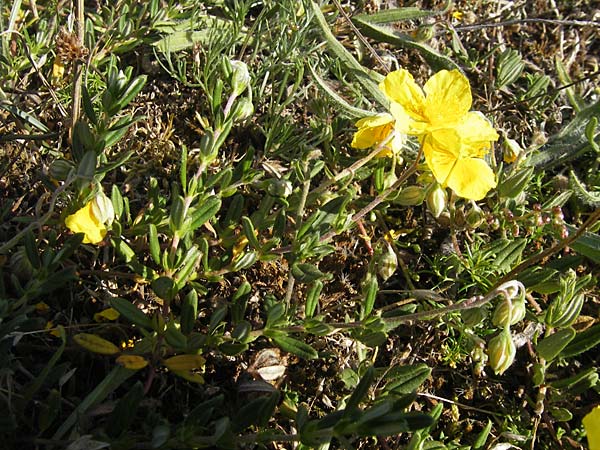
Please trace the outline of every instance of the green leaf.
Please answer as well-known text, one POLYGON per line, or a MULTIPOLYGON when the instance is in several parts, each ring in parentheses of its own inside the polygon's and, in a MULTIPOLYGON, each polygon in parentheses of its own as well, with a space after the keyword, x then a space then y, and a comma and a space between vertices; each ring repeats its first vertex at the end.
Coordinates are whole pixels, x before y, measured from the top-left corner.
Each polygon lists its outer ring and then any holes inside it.
POLYGON ((556 358, 563 349, 572 341, 576 334, 575 330, 571 328, 566 328, 560 330, 538 342, 536 349, 540 356, 547 361, 551 361, 556 358))
POLYGON ((176 291, 178 291, 184 287, 190 277, 192 276, 193 272, 198 265, 201 259, 202 255, 201 251, 198 247, 194 245, 187 251, 179 268, 173 279, 176 284, 176 291))
POLYGON ((97 125, 98 119, 92 103, 92 101, 86 86, 83 82, 82 89, 82 99, 83 109, 85 114, 92 124, 97 125))
POLYGON ((160 256, 160 244, 158 238, 158 233, 156 225, 151 223, 149 224, 148 237, 148 242, 151 256, 153 260, 156 264, 160 264, 161 259, 160 256))
MULTIPOLYGON (((567 162, 578 158, 593 148, 586 134, 586 129, 590 120, 594 117, 600 118, 600 101, 599 101, 579 111, 575 117, 570 123, 563 127, 559 133, 551 137, 545 145, 536 153, 530 155, 526 164, 534 166, 538 170, 548 169, 558 165, 564 166, 567 162)), ((595 142, 600 138, 596 137, 595 142)))
POLYGON ((402 394, 408 394, 416 390, 431 374, 431 369, 425 364, 414 364, 416 365, 405 366, 394 368, 388 376, 390 379, 386 386, 386 391, 391 391, 402 394))
POLYGON ((251 267, 258 259, 258 255, 255 251, 250 251, 239 255, 233 262, 231 269, 233 272, 242 270, 251 267))
POLYGON ((597 324, 577 334, 561 352, 560 357, 567 358, 579 355, 594 348, 600 344, 600 324, 597 324))
POLYGON ((105 399, 126 380, 137 372, 117 365, 112 370, 96 387, 96 388, 81 401, 77 405, 75 409, 56 431, 52 438, 54 440, 61 440, 65 435, 77 422, 81 417, 85 416, 87 411, 105 399))
POLYGON ((128 105, 137 95, 143 88, 147 80, 147 75, 140 75, 130 82, 127 88, 112 106, 112 108, 106 112, 110 115, 113 115, 117 113, 128 105))
POLYGON ((137 381, 133 386, 117 403, 110 417, 106 426, 106 431, 109 437, 114 439, 123 434, 131 425, 136 417, 135 414, 144 395, 144 388, 141 382, 137 381))
POLYGON ((275 344, 285 351, 296 355, 308 360, 317 359, 318 355, 317 351, 309 345, 303 342, 279 332, 275 333, 273 331, 269 331, 264 334, 272 339, 275 344))
POLYGON ((500 89, 511 84, 519 78, 525 66, 525 64, 522 59, 520 52, 511 48, 507 48, 502 52, 498 58, 497 67, 496 88, 500 89))
MULTIPOLYGON (((569 245, 572 249, 596 263, 600 265, 600 235, 589 232, 584 232, 573 242, 569 245)), ((577 228, 567 224, 567 229, 571 235, 577 232, 577 228)))
POLYGON ((583 183, 579 179, 573 170, 569 170, 569 184, 573 192, 581 202, 593 208, 597 208, 600 207, 600 192, 596 191, 589 191, 583 183))
POLYGON ((254 226, 251 220, 246 216, 242 216, 241 221, 244 234, 248 240, 249 244, 256 250, 260 250, 261 246, 257 238, 257 234, 255 230, 254 226))
POLYGON ((353 17, 355 19, 374 24, 385 24, 402 21, 427 18, 441 15, 447 12, 452 2, 446 2, 446 6, 439 10, 427 10, 415 7, 404 7, 381 10, 372 14, 360 14, 353 17))
POLYGON ((193 288, 185 297, 182 304, 181 317, 180 321, 181 325, 181 331, 184 335, 188 335, 192 331, 196 321, 197 316, 198 296, 196 291, 193 288))
POLYGON ((329 278, 332 276, 329 274, 325 274, 318 269, 315 265, 306 263, 295 263, 292 267, 291 273, 298 282, 305 283, 310 283, 316 280, 329 278))
POLYGON ((375 371, 373 366, 369 366, 365 372, 357 386, 347 401, 345 410, 344 417, 347 417, 351 414, 358 409, 360 403, 367 395, 375 379, 375 371))
POLYGON ((122 298, 116 297, 110 299, 110 303, 113 308, 118 311, 121 315, 132 323, 143 328, 147 330, 152 330, 152 322, 148 316, 143 312, 129 301, 122 298))
POLYGON ((213 195, 204 200, 200 206, 191 211, 192 223, 191 221, 190 230, 195 230, 214 217, 220 209, 222 202, 220 197, 213 195))
POLYGON ((318 4, 315 1, 311 0, 307 2, 311 10, 324 38, 333 54, 344 64, 371 96, 374 99, 382 106, 386 108, 389 106, 389 101, 379 89, 377 83, 372 80, 378 75, 366 70, 354 57, 336 38, 331 31, 327 22, 318 4))
POLYGON ((77 168, 77 176, 83 179, 87 180, 91 180, 94 176, 97 164, 97 157, 96 152, 92 150, 89 150, 84 153, 82 158, 77 168))
POLYGON ((527 244, 527 240, 524 238, 517 238, 512 240, 503 240, 505 244, 496 254, 494 265, 502 272, 507 272, 511 270, 513 266, 518 263, 527 244))
POLYGON ((181 233, 185 217, 184 216, 186 212, 185 204, 185 200, 180 194, 174 197, 170 212, 169 221, 170 228, 172 232, 177 233, 181 233))
POLYGON ((492 421, 488 419, 488 423, 487 424, 483 429, 477 436, 473 444, 473 450, 478 450, 484 447, 486 443, 492 428, 492 421))
POLYGON ((320 295, 323 287, 323 282, 319 279, 312 281, 308 287, 306 294, 305 311, 305 316, 308 318, 313 317, 313 316, 318 304, 320 295))
POLYGON ((371 111, 365 110, 351 105, 333 89, 318 75, 313 67, 309 65, 312 76, 321 90, 325 93, 338 108, 342 114, 351 119, 359 119, 377 114, 371 111))
POLYGON ((158 297, 168 302, 172 300, 177 293, 178 290, 175 282, 172 278, 165 276, 161 276, 152 281, 151 287, 158 297))
POLYGON ((534 168, 530 167, 528 168, 520 169, 515 173, 514 173, 507 178, 503 175, 497 189, 498 195, 505 198, 515 198, 527 187, 533 176, 534 172, 534 168))
POLYGON ((376 24, 367 19, 372 16, 359 15, 352 18, 352 20, 357 26, 366 36, 381 42, 392 44, 402 48, 416 49, 435 72, 443 69, 452 70, 460 70, 459 66, 449 58, 440 54, 428 45, 417 41, 409 36, 398 33, 393 28, 376 24))

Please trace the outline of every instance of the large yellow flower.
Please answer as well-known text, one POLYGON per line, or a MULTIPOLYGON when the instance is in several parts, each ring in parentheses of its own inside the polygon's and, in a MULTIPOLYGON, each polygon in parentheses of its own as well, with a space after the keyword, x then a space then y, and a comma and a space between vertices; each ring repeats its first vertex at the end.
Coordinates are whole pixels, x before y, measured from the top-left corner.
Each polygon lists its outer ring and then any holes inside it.
POLYGON ((74 233, 84 233, 83 243, 97 244, 103 240, 107 232, 106 226, 97 218, 92 205, 93 200, 92 200, 79 210, 65 219, 65 225, 74 233))
POLYGON ((594 409, 583 418, 583 425, 586 431, 589 449, 590 450, 600 450, 600 406, 596 406, 594 409))
MULTIPOLYGON (((394 133, 395 118, 389 113, 382 113, 374 116, 366 117, 357 121, 355 125, 358 129, 354 135, 351 146, 358 149, 365 149, 379 145, 386 140, 390 138, 391 133, 394 133)), ((403 135, 396 133, 377 156, 382 157, 391 156, 400 152, 404 142, 403 135)))
POLYGON ((379 87, 390 100, 390 111, 395 120, 395 129, 402 133, 419 136, 423 144, 426 161, 438 182, 453 189, 459 196, 474 200, 479 200, 484 197, 490 189, 496 186, 494 173, 483 159, 489 150, 491 142, 498 140, 498 135, 492 126, 480 113, 470 110, 472 103, 472 97, 469 83, 465 76, 457 70, 450 71, 442 70, 431 77, 421 89, 408 71, 401 69, 388 74, 379 87))

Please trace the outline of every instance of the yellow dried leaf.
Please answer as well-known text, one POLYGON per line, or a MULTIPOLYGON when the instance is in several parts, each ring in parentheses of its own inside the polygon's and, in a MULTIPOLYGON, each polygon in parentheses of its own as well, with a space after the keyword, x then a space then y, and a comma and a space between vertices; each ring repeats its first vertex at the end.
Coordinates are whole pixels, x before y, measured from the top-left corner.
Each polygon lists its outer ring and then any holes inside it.
POLYGON ((119 353, 118 347, 111 342, 104 339, 96 335, 85 333, 79 333, 72 338, 76 341, 75 342, 87 350, 96 353, 107 355, 113 355, 119 353))
POLYGON ((52 70, 51 80, 53 85, 57 85, 62 79, 64 75, 65 69, 65 67, 61 59, 57 56, 54 60, 52 70))
POLYGON ((205 360, 202 356, 198 355, 178 355, 167 359, 162 362, 169 370, 174 372, 185 371, 190 371, 194 369, 199 369, 204 367, 205 360))
POLYGON ((94 319, 96 322, 113 321, 117 319, 120 315, 119 312, 112 308, 108 308, 95 314, 94 315, 94 319))
POLYGON ((36 312, 43 314, 48 312, 50 308, 45 302, 39 302, 34 305, 36 312))
POLYGON ((204 379, 202 375, 197 373, 194 373, 190 371, 173 371, 175 374, 187 380, 188 381, 200 384, 204 384, 204 379))
POLYGON ((120 355, 116 360, 117 363, 128 369, 133 370, 140 370, 148 365, 148 361, 141 356, 135 355, 120 355))

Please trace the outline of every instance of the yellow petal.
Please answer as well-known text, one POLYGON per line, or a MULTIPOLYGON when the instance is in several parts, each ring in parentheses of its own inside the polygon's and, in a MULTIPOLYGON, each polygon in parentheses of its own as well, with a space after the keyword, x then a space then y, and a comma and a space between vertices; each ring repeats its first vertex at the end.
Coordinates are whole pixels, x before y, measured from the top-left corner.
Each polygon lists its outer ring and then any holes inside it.
POLYGON ((437 181, 445 187, 445 183, 454 167, 459 157, 460 145, 460 139, 454 130, 450 129, 436 131, 426 136, 423 142, 423 149, 427 164, 437 181))
POLYGON ((104 225, 97 220, 93 213, 91 202, 88 202, 85 206, 65 219, 65 225, 74 233, 85 233, 83 243, 89 243, 96 244, 102 241, 106 235, 107 229, 104 225))
POLYGON ((422 89, 414 80, 413 76, 405 68, 389 73, 379 85, 380 90, 392 101, 400 105, 413 120, 423 122, 427 121, 424 115, 425 97, 422 89))
POLYGON ((390 107, 390 111, 395 120, 395 128, 398 133, 409 135, 421 135, 425 133, 429 125, 425 120, 414 120, 400 104, 391 101, 390 107))
POLYGON ((456 131, 460 136, 466 152, 469 156, 482 157, 487 153, 490 147, 490 142, 498 140, 499 135, 488 120, 479 112, 472 111, 466 114, 461 121, 456 127, 456 131))
POLYGON ((482 199, 487 195, 488 191, 496 186, 495 174, 483 159, 475 158, 464 158, 458 160, 446 181, 447 186, 451 188, 458 196, 476 201, 482 199))
POLYGON ((471 92, 469 83, 465 76, 458 70, 446 71, 448 70, 442 70, 431 77, 424 86, 424 90, 426 94, 426 99, 424 103, 424 113, 428 120, 432 128, 443 127, 450 127, 460 122, 462 118, 471 108, 472 100, 471 92))
POLYGON ((600 406, 596 406, 593 410, 584 417, 582 422, 584 427, 586 431, 589 450, 600 450, 600 406))
POLYGON ((386 139, 393 129, 394 118, 390 114, 384 113, 379 115, 364 118, 355 123, 358 129, 353 138, 351 145, 353 148, 362 149, 366 149, 377 145, 386 139))
POLYGON ((448 186, 459 196, 467 199, 478 200, 484 198, 488 191, 496 185, 495 174, 483 159, 472 157, 467 152, 459 134, 453 129, 443 129, 429 135, 425 138, 423 145, 426 161, 437 181, 444 187, 448 186))

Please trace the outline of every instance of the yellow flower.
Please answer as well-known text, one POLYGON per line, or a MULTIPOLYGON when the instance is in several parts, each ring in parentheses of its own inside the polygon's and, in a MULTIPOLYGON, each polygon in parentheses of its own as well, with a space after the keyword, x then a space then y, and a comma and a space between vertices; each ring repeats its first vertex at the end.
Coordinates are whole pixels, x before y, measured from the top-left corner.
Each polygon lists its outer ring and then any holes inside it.
POLYGON ((65 219, 65 225, 74 233, 85 233, 83 243, 87 243, 96 244, 102 241, 107 233, 107 229, 103 223, 97 218, 92 207, 92 201, 90 201, 82 208, 65 219))
MULTIPOLYGON (((351 146, 358 149, 365 149, 376 146, 387 140, 394 131, 395 119, 390 113, 382 113, 374 116, 366 117, 356 122, 357 131, 354 135, 351 146)), ((400 152, 404 142, 403 135, 396 133, 377 156, 384 157, 391 156, 400 152)))
POLYGON ((458 21, 460 21, 463 19, 464 13, 461 11, 460 11, 457 10, 452 12, 452 17, 458 21))
POLYGON ((584 427, 586 431, 589 449, 590 450, 600 450, 600 405, 597 406, 589 413, 584 417, 582 422, 584 427))
POLYGON ((433 75, 421 89, 408 71, 401 69, 388 74, 380 84, 380 88, 391 101, 390 111, 395 120, 395 129, 400 133, 419 136, 422 141, 426 160, 436 179, 444 187, 449 187, 462 197, 474 200, 481 200, 491 188, 496 186, 494 173, 483 159, 490 147, 491 142, 498 140, 498 135, 492 126, 480 113, 471 110, 472 98, 469 82, 459 70, 443 70, 433 75))
MULTIPOLYGON (((423 146, 426 161, 437 181, 444 187, 448 186, 460 197, 473 200, 480 200, 485 197, 488 191, 496 186, 496 179, 493 171, 482 158, 486 152, 480 141, 473 139, 480 139, 484 142, 488 142, 495 137, 493 128, 490 133, 485 126, 481 128, 481 137, 475 138, 474 133, 465 133, 461 132, 464 126, 457 126, 456 128, 440 129, 425 136, 423 146)), ((480 120, 486 123, 485 119, 480 120)))

